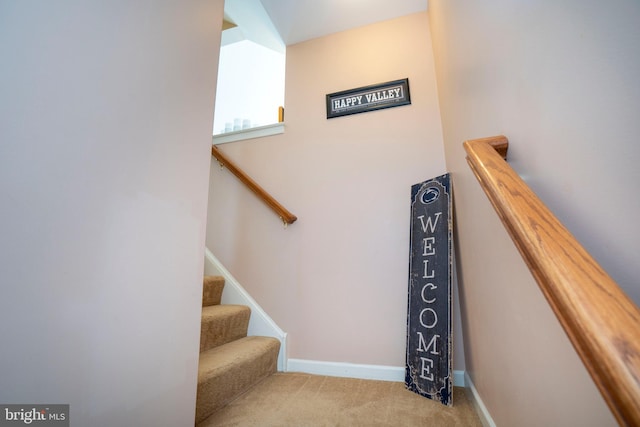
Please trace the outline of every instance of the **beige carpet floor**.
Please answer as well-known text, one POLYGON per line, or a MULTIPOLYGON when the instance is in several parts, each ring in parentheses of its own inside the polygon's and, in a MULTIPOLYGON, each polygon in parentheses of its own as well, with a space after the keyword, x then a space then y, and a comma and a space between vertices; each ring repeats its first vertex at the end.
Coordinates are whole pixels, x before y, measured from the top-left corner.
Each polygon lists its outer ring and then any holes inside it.
POLYGON ((365 426, 438 426, 481 427, 481 423, 465 388, 454 387, 453 407, 447 407, 406 390, 403 383, 320 376, 297 373, 276 373, 267 378, 252 389, 198 425, 198 427, 226 426, 269 427, 365 426))

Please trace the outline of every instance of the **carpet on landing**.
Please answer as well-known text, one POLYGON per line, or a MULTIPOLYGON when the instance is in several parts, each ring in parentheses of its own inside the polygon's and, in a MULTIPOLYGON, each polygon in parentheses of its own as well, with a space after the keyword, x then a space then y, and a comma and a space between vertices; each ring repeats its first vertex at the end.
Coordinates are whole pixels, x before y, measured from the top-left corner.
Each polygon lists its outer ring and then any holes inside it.
POLYGON ((227 426, 257 427, 356 426, 393 426, 482 427, 481 422, 465 388, 454 387, 452 407, 447 407, 406 390, 404 383, 323 376, 299 373, 275 373, 199 424, 198 427, 227 426))

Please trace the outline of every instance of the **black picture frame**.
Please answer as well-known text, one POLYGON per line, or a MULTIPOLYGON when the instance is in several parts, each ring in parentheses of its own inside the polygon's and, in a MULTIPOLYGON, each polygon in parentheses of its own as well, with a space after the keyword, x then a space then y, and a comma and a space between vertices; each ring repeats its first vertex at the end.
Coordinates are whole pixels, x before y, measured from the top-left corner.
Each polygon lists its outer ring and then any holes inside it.
POLYGON ((408 78, 396 80, 333 93, 326 95, 326 107, 327 119, 377 110, 411 104, 408 78))

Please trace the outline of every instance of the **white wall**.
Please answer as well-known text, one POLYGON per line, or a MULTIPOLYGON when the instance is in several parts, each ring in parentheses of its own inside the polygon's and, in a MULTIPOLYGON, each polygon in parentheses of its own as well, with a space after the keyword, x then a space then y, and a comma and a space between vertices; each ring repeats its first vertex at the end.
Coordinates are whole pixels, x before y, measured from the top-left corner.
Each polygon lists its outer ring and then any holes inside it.
POLYGON ((2 294, 0 301, 0 403, 70 403, 71 425, 104 426, 191 425, 194 418, 210 140, 214 105, 217 57, 223 1, 120 1, 116 2, 50 1, 19 2, 0 0, 0 201, 0 267, 2 294))
POLYGON ((640 204, 636 186, 640 180, 636 159, 640 156, 638 112, 640 108, 640 54, 640 3, 634 0, 618 0, 610 2, 576 0, 523 2, 505 1, 431 0, 429 11, 434 45, 447 165, 454 177, 459 271, 467 369, 497 425, 512 426, 567 425, 594 426, 615 425, 613 418, 468 167, 462 145, 463 140, 502 134, 510 139, 509 162, 558 217, 637 303, 640 299, 638 252, 640 204))
MULTIPOLYGON (((283 330, 287 331, 290 358, 378 365, 405 366, 405 350, 409 247, 410 186, 445 172, 444 156, 427 14, 420 13, 288 46, 287 53, 285 134, 226 145, 219 147, 299 218, 285 230, 279 219, 228 171, 212 166, 207 245, 283 330), (412 105, 326 120, 325 95, 334 92, 409 77, 412 105)), ((456 346, 454 369, 464 370, 461 341, 456 346)))

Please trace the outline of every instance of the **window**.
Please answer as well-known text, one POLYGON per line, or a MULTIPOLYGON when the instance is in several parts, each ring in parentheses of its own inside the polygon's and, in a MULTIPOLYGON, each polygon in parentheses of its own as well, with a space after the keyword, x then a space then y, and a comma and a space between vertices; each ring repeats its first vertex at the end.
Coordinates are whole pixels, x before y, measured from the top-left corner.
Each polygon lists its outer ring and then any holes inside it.
POLYGON ((220 53, 213 135, 225 133, 278 123, 279 107, 284 105, 285 64, 284 46, 278 51, 252 40, 244 38, 239 41, 225 42, 224 37, 220 53))

